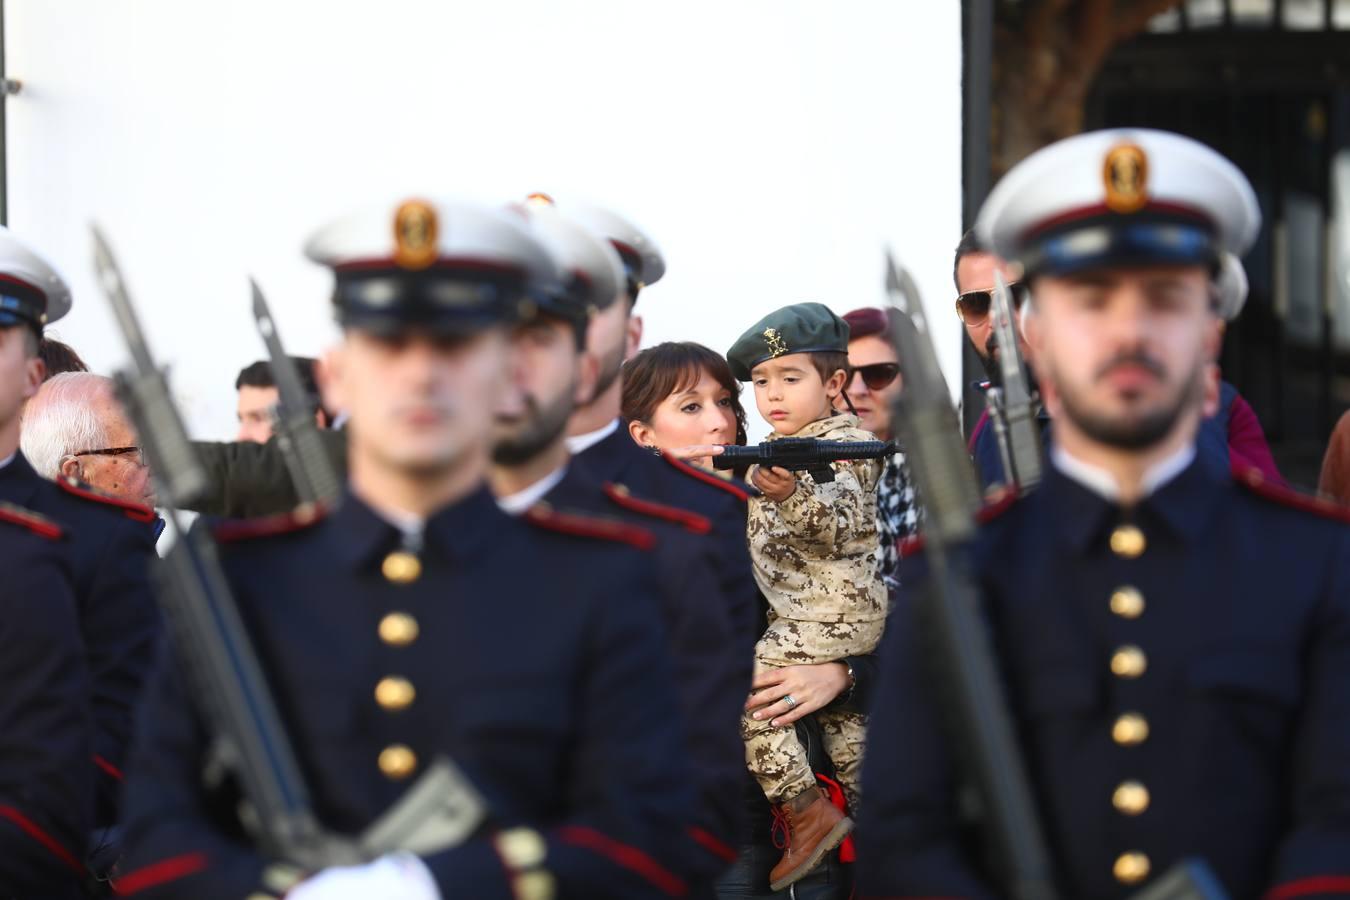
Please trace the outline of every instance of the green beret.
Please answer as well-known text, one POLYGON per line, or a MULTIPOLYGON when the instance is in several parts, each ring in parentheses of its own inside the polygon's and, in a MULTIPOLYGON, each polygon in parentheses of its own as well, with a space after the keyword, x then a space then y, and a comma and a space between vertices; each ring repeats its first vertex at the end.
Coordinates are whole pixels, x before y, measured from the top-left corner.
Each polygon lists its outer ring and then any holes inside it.
POLYGON ((744 333, 728 351, 727 358, 733 374, 739 381, 750 381, 752 368, 767 360, 788 354, 808 352, 848 352, 849 326, 844 320, 821 303, 808 302, 790 305, 777 310, 762 319, 744 333))

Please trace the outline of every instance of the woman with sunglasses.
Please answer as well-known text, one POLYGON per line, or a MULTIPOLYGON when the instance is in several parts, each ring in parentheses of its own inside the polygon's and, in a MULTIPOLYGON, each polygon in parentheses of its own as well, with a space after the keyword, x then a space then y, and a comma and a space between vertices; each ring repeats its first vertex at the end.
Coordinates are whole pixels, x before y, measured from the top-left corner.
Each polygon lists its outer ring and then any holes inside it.
MULTIPOLYGON (((846 392, 859 418, 861 427, 873 433, 881 440, 889 440, 895 437, 891 422, 892 410, 903 383, 895 348, 886 337, 889 328, 888 313, 878 308, 860 308, 843 316, 850 328, 848 355, 852 374, 846 392)), ((878 487, 878 525, 881 537, 882 574, 892 588, 898 584, 899 543, 917 532, 922 517, 902 452, 887 458, 878 487)))

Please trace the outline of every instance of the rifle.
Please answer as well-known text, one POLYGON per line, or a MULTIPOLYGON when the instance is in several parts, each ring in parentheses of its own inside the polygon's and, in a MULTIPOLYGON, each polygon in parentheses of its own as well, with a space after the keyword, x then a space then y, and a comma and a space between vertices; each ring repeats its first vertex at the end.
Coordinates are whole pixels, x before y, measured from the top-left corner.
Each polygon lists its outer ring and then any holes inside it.
POLYGON ((784 438, 750 446, 725 445, 720 455, 711 456, 715 469, 732 469, 739 464, 754 463, 763 466, 774 466, 788 470, 808 472, 817 483, 834 482, 835 476, 831 463, 837 461, 863 459, 879 459, 897 452, 897 445, 892 441, 842 441, 811 438, 784 438))
POLYGON ((1022 490, 1029 490, 1040 482, 1042 463, 1040 432, 1035 413, 1035 398, 1027 383, 1024 366, 1012 321, 1012 307, 1008 288, 1001 274, 996 272, 991 314, 994 318, 994 331, 999 351, 1002 387, 990 387, 986 394, 986 401, 999 446, 1004 469, 1011 483, 1022 490))
POLYGON ((331 459, 325 450, 314 419, 313 400, 303 388, 293 360, 285 352, 268 305, 256 280, 250 278, 252 293, 252 308, 257 328, 269 354, 272 375, 278 389, 279 402, 274 412, 275 431, 279 447, 300 501, 309 504, 329 504, 339 496, 341 483, 331 459))
MULTIPOLYGON (((979 595, 966 562, 981 496, 960 435, 957 417, 939 366, 919 292, 908 272, 887 253, 886 291, 898 314, 892 317, 891 337, 904 373, 905 387, 896 401, 895 418, 907 450, 907 461, 925 506, 929 579, 918 601, 920 618, 952 720, 947 723, 967 781, 973 785, 981 802, 988 855, 999 885, 1015 900, 1056 900, 1052 865, 994 653, 979 606, 979 595)), ((1223 890, 1203 862, 1191 859, 1178 864, 1137 895, 1135 900, 1225 900, 1223 890)), ((1004 357, 1005 368, 1014 354, 1004 357)))
POLYGON ((428 853, 457 845, 477 829, 486 817, 486 804, 464 775, 445 758, 438 759, 404 797, 354 841, 325 832, 317 819, 293 749, 221 567, 215 545, 205 528, 187 528, 180 510, 207 488, 207 478, 172 400, 165 373, 156 367, 115 259, 103 235, 93 227, 95 269, 130 351, 132 366, 115 374, 117 393, 149 459, 166 519, 174 524, 178 538, 156 571, 157 597, 165 612, 188 682, 188 692, 200 709, 212 737, 211 756, 237 775, 250 809, 242 818, 262 850, 271 857, 311 870, 366 861, 394 850, 428 853))

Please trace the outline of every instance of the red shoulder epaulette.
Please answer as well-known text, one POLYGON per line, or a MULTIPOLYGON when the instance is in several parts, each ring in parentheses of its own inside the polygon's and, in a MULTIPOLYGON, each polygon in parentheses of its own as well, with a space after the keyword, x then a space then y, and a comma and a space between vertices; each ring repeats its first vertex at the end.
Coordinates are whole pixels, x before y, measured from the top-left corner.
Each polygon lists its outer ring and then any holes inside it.
POLYGON ((56 479, 56 483, 68 493, 81 498, 120 509, 128 518, 142 522, 153 522, 156 517, 154 510, 149 507, 119 498, 103 492, 88 484, 68 476, 56 479))
POLYGON ((6 521, 23 526, 35 534, 53 540, 61 538, 63 534, 62 528, 54 522, 30 510, 0 500, 0 520, 6 521))
POLYGON ((1279 504, 1342 523, 1350 524, 1350 508, 1329 500, 1299 492, 1282 485, 1270 481, 1259 468, 1240 465, 1233 465, 1232 470, 1234 481, 1258 496, 1279 504))
POLYGON ((656 544, 655 534, 645 529, 621 521, 568 511, 558 511, 546 502, 539 502, 526 511, 523 517, 527 522, 547 530, 576 536, 587 537, 627 544, 642 550, 651 550, 656 544))
POLYGON ((721 489, 743 502, 747 502, 753 496, 757 496, 758 492, 746 485, 733 483, 730 479, 725 479, 700 469, 670 455, 662 453, 659 457, 683 473, 705 483, 721 489))
MULTIPOLYGON (((975 514, 976 524, 984 525, 999 517, 1014 505, 1020 496, 1018 491, 1009 487, 1003 487, 990 494, 985 503, 975 514)), ((923 551, 925 544, 925 536, 920 532, 906 538, 899 543, 897 548, 902 560, 923 551)))
POLYGON ((603 487, 604 492, 611 501, 620 507, 645 516, 677 524, 689 532, 700 535, 706 535, 712 531, 712 522, 706 517, 690 511, 635 497, 627 487, 621 484, 605 483, 603 487))
POLYGON ((327 507, 322 504, 304 504, 286 513, 251 519, 232 520, 216 523, 212 528, 212 535, 219 542, 233 542, 278 536, 304 529, 322 520, 328 513, 327 507))

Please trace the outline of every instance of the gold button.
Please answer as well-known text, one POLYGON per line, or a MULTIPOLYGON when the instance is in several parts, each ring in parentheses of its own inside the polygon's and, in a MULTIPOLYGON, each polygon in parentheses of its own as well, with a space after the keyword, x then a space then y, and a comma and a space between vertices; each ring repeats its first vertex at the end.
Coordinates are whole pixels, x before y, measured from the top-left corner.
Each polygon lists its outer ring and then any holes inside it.
POLYGON ((541 870, 534 870, 517 875, 512 881, 512 890, 516 900, 552 900, 556 895, 556 886, 555 881, 551 873, 541 870))
POLYGON ((409 645, 417 639, 419 632, 419 625, 415 618, 409 614, 400 612, 392 612, 383 617, 379 625, 379 637, 387 644, 400 647, 409 645))
POLYGON ((1137 558, 1145 551, 1147 543, 1144 534, 1138 527, 1131 525, 1122 525, 1115 528, 1110 537, 1110 548, 1118 556, 1129 559, 1137 558))
POLYGON ((1138 852, 1127 852, 1118 857, 1113 867, 1113 873, 1116 879, 1123 884, 1132 885, 1139 883, 1148 877, 1151 869, 1150 859, 1145 854, 1138 852))
POLYGON ((542 864, 545 858, 547 847, 541 835, 533 829, 521 827, 507 830, 500 833, 495 840, 496 848, 501 858, 509 868, 521 870, 535 868, 542 864))
POLYGON ((411 553, 404 551, 396 551, 387 555, 382 564, 382 573, 387 580, 400 584, 406 584, 417 580, 420 576, 422 567, 419 559, 411 553))
POLYGON ((416 693, 414 686, 406 679, 395 676, 389 676, 380 680, 375 689, 375 697, 379 705, 386 710, 397 711, 404 709, 413 703, 416 693))
POLYGON ((1123 746, 1135 746, 1143 743, 1149 736, 1149 726, 1147 720, 1141 715, 1137 713, 1125 713, 1118 717, 1112 726, 1112 737, 1116 744, 1123 746))
POLYGON ((624 497, 629 497, 631 492, 628 487, 620 482, 613 485, 614 494, 624 497))
POLYGON ((1150 803, 1150 794, 1146 787, 1140 782, 1131 780, 1121 783, 1114 792, 1112 798, 1113 806, 1121 813, 1128 816, 1137 816, 1146 811, 1150 803))
POLYGON ((388 778, 395 781, 402 780, 411 775, 417 769, 417 759, 415 754, 407 745, 395 744, 387 747, 380 753, 378 763, 381 772, 388 778))
POLYGON ((1128 586, 1122 586, 1112 593, 1110 600, 1110 610, 1116 615, 1126 619, 1136 619, 1141 616, 1145 608, 1145 603, 1142 593, 1134 587, 1128 586))
POLYGON ((1138 646, 1128 645, 1120 648, 1113 654, 1110 665, 1112 673, 1123 679, 1134 679, 1143 675, 1147 668, 1147 660, 1143 651, 1138 646))

